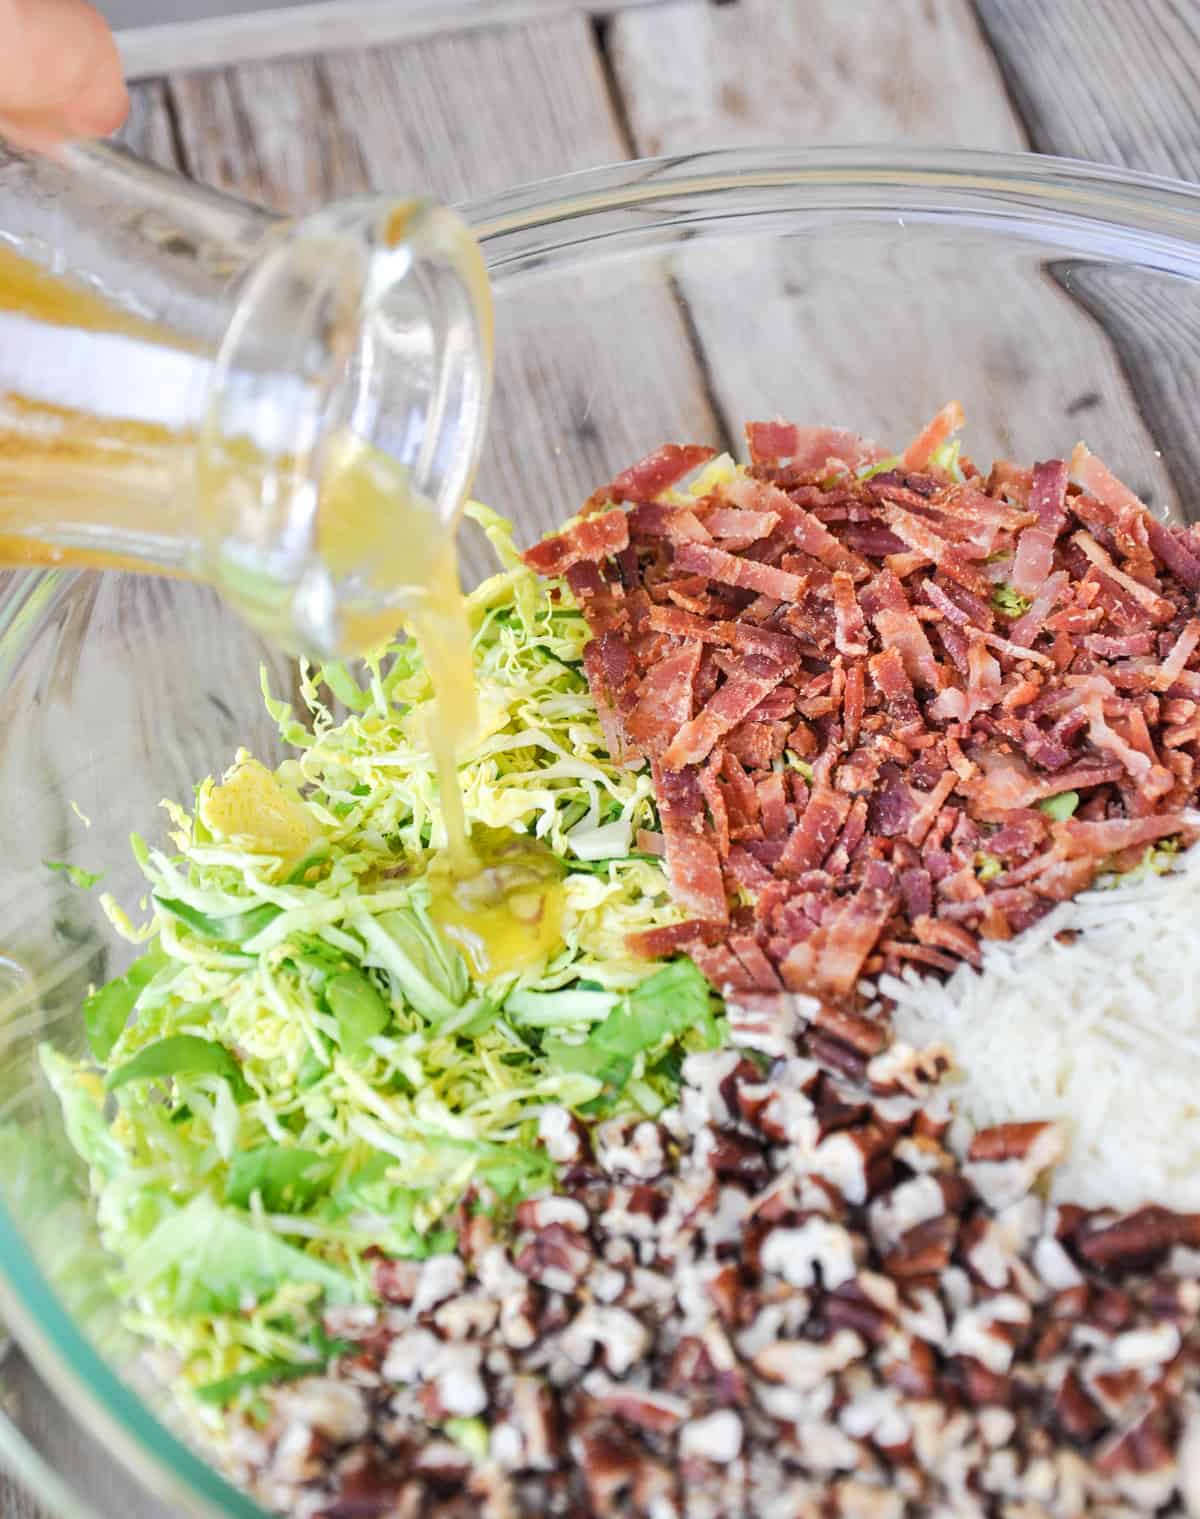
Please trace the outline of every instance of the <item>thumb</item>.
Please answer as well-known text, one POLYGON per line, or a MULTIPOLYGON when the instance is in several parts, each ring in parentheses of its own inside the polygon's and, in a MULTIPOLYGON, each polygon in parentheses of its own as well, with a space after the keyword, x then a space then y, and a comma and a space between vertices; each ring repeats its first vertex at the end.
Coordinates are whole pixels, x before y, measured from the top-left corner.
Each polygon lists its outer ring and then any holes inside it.
POLYGON ((85 0, 0 0, 0 134, 23 146, 46 150, 66 139, 107 135, 117 129, 127 116, 128 101, 115 42, 103 17, 85 0))

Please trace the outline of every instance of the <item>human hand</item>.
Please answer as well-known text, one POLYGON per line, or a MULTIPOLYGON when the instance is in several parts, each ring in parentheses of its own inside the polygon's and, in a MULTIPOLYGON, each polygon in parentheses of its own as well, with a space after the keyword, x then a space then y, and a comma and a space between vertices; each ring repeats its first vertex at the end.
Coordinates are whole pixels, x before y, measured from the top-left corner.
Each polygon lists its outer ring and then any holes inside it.
POLYGON ((21 147, 50 152, 66 140, 104 136, 116 130, 126 119, 128 100, 114 39, 103 17, 85 0, 0 0, 0 136, 21 147))

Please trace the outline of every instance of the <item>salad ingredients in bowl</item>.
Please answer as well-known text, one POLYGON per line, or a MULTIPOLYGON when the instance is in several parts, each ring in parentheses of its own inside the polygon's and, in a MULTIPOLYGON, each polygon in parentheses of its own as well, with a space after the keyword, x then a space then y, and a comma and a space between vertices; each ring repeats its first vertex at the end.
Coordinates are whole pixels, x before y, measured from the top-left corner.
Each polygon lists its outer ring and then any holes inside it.
MULTIPOLYGON (((266 695, 292 757, 271 771, 247 753, 170 814, 171 850, 133 842, 150 889, 144 922, 106 905, 141 957, 84 1005, 90 1058, 41 1053, 73 1143, 89 1166, 93 1207, 130 1325, 226 1467, 265 1505, 285 1513, 793 1514, 833 1493, 841 1513, 952 1510, 978 1491, 1151 1512, 1187 1492, 1195 1218, 1154 1205, 1124 1216, 1046 1198, 1045 1178, 1069 1151, 1072 1115, 1018 1112, 974 1134, 949 1100, 953 1049, 895 1039, 890 1012, 928 974, 962 1002, 994 947, 1060 932, 1109 884, 1133 914, 1194 833, 1190 714, 1200 539, 1159 525, 1092 455, 982 473, 952 439, 962 414, 949 406, 898 456, 838 429, 752 424, 749 465, 673 444, 616 477, 562 530, 519 557, 503 519, 472 506, 502 564, 467 600, 481 725, 457 772, 478 870, 465 881, 446 868, 444 797, 424 740, 433 687, 417 646, 394 645, 356 674, 336 664, 304 672, 305 718, 266 695)), ((1085 934, 1063 956, 1095 953, 1085 934)))

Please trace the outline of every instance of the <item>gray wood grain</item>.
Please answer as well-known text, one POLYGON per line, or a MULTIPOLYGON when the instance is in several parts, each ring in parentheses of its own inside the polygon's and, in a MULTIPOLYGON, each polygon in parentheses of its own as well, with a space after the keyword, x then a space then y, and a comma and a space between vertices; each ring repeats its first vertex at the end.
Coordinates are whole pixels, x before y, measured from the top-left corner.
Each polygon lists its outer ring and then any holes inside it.
MULTIPOLYGON (((1056 0, 1049 6, 1029 0, 975 0, 977 11, 1032 144, 1039 151, 1107 162, 1162 175, 1200 180, 1200 116, 1197 112, 1197 82, 1200 77, 1200 7, 1192 0, 1056 0)), ((1200 286, 1130 275, 1113 265, 1060 267, 1055 274, 1110 333, 1159 449, 1178 487, 1184 516, 1200 519, 1200 440, 1195 421, 1200 401, 1200 286)))
POLYGON ((1200 7, 1188 0, 1054 0, 1051 5, 1028 0, 974 0, 977 13, 1033 147, 1039 151, 1119 164, 1155 174, 1194 179, 1200 177, 1200 119, 1197 114, 1197 83, 1200 58, 1200 7))
MULTIPOLYGON (((957 397, 968 411, 968 450, 984 462, 999 453, 1042 458, 1071 449, 1083 425, 1094 444, 1164 503, 1172 500, 1171 486, 1112 345, 1095 321, 1046 277, 1037 259, 1009 248, 996 252, 987 236, 946 238, 896 217, 891 225, 848 225, 842 235, 812 247, 802 237, 780 240, 770 252, 746 253, 731 239, 727 279, 755 290, 755 300, 724 300, 699 255, 685 255, 679 268, 721 405, 735 430, 746 417, 778 415, 854 426, 885 443, 903 443, 946 399, 957 397), (1075 411, 1085 392, 1091 407, 1081 422, 1075 411)), ((811 0, 803 6, 776 6, 772 0, 741 0, 734 6, 694 9, 678 4, 614 17, 608 28, 609 51, 637 152, 678 153, 716 145, 899 143, 1021 150, 1025 135, 967 0, 895 0, 887 5, 811 0)))

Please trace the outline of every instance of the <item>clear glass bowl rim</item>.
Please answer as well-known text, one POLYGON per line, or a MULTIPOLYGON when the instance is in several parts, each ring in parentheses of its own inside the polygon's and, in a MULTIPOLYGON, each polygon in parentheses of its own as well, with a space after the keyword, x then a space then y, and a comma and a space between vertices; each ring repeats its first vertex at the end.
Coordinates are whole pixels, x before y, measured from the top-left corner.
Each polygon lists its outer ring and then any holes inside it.
MULTIPOLYGON (((624 162, 527 184, 458 207, 475 229, 491 274, 567 249, 678 226, 785 212, 818 218, 936 220, 1048 241, 1086 256, 1113 259, 1200 281, 1200 185, 1061 157, 954 149, 857 147, 727 149, 624 162)), ((223 1519, 263 1519, 262 1511, 157 1422, 87 1340, 44 1279, 5 1207, 0 1203, 0 1310, 45 1379, 68 1407, 151 1492, 177 1510, 223 1519)), ((75 572, 33 571, 14 575, 0 598, 0 691, 10 668, 37 635, 75 572)), ((58 1480, 38 1483, 36 1456, 24 1474, 48 1507, 65 1512, 58 1480)), ((70 1504, 72 1513, 86 1515, 86 1506, 70 1504)))

